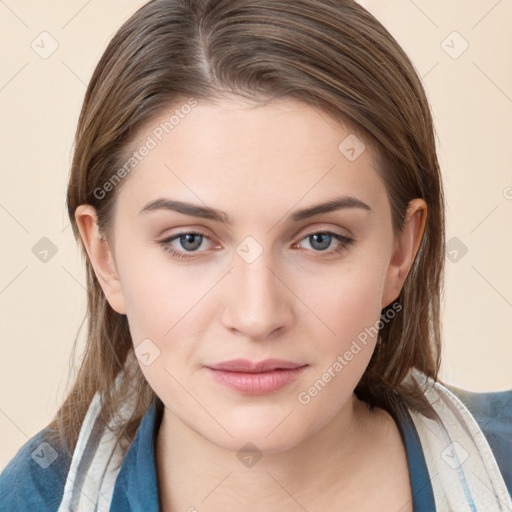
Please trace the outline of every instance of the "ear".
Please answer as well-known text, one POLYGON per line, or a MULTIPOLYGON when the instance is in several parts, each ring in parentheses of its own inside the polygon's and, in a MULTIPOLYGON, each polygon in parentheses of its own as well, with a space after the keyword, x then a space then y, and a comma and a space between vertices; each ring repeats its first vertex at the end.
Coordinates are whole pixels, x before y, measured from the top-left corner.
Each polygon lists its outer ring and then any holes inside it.
POLYGON ((120 281, 113 256, 113 252, 109 246, 104 234, 98 231, 96 208, 90 205, 84 204, 78 206, 75 211, 75 218, 84 244, 96 276, 111 307, 117 312, 121 314, 126 314, 126 308, 120 281))
POLYGON ((382 299, 382 309, 398 298, 406 278, 413 263, 422 239, 426 223, 427 213, 427 205, 423 199, 417 198, 410 201, 406 213, 403 229, 394 242, 393 253, 387 270, 382 299))

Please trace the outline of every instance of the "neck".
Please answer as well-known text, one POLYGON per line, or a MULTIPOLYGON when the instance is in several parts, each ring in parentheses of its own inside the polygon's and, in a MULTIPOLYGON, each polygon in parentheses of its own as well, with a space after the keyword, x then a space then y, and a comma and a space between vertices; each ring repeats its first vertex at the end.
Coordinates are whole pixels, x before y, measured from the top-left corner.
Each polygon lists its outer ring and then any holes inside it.
POLYGON ((156 450, 156 462, 162 512, 174 512, 180 510, 221 510, 232 509, 236 506, 243 507, 245 512, 264 510, 283 510, 283 498, 301 503, 318 502, 319 496, 332 496, 334 490, 346 489, 361 481, 361 476, 372 458, 368 440, 375 439, 374 433, 378 420, 365 404, 352 395, 335 417, 321 429, 315 432, 298 444, 284 451, 266 452, 241 460, 237 452, 214 444, 190 428, 165 407, 157 439, 156 450))

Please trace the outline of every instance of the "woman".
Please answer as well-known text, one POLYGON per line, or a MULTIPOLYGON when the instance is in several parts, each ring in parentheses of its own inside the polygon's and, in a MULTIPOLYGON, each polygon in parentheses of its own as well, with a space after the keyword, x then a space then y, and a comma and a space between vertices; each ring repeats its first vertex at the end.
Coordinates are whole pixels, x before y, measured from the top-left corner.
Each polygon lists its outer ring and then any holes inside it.
POLYGON ((79 120, 67 199, 70 219, 86 260, 88 281, 87 346, 74 386, 51 424, 23 447, 0 476, 1 510, 156 511, 286 510, 511 510, 510 424, 512 393, 460 394, 467 407, 437 379, 440 361, 440 303, 444 257, 444 202, 432 119, 425 93, 410 61, 387 30, 361 6, 349 0, 219 0, 153 0, 133 15, 114 36, 92 76, 79 120), (482 409, 493 398, 493 408, 482 409))

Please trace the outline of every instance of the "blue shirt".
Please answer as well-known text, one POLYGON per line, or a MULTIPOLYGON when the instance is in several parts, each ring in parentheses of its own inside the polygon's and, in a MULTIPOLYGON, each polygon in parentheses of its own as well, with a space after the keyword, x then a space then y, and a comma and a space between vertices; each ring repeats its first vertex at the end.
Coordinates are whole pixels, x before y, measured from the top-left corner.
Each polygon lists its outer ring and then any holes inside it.
MULTIPOLYGON (((24 444, 0 475, 0 512, 36 511, 41 512, 56 512, 59 506, 71 460, 49 436, 49 429, 43 429, 24 444), (52 462, 46 467, 37 461, 39 457, 52 462), (42 445, 46 440, 56 452, 50 452, 42 445)), ((115 483, 110 512, 160 512, 154 447, 162 416, 153 403, 144 416, 134 439, 123 461, 115 483)), ((492 449, 510 494, 512 495, 512 391, 487 393, 473 393, 453 387, 447 387, 463 401, 477 421, 492 449)), ((406 407, 402 405, 393 415, 401 433, 406 450, 413 497, 414 512, 435 512, 435 505, 432 486, 420 441, 412 419, 406 407)))

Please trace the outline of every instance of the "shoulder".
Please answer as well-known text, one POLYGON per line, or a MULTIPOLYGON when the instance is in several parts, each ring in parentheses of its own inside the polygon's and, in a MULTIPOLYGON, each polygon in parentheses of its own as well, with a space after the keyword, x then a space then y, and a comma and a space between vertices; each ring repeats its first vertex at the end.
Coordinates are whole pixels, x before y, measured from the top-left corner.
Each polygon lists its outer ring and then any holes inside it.
POLYGON ((19 450, 0 474, 0 512, 14 512, 32 510, 43 512, 57 511, 61 501, 71 458, 62 448, 55 438, 54 432, 47 427, 28 440, 19 450))
POLYGON ((446 388, 454 394, 467 408, 475 419, 482 431, 492 450, 510 494, 512 495, 512 459, 510 455, 512 451, 512 389, 506 391, 477 393, 444 384, 446 388))

